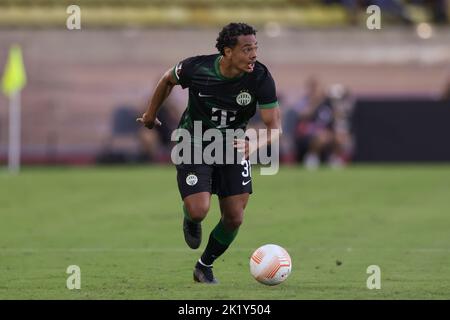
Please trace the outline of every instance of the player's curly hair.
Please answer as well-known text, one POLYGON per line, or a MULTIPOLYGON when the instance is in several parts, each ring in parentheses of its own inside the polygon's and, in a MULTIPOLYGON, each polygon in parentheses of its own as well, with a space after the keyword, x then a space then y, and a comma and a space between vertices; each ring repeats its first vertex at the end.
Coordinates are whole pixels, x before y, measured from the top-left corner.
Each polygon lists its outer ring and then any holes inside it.
POLYGON ((238 36, 243 35, 256 35, 257 30, 251 26, 247 24, 243 23, 231 23, 226 25, 219 34, 218 38, 216 40, 216 47, 221 54, 224 55, 224 48, 227 47, 232 48, 237 44, 237 40, 238 36))

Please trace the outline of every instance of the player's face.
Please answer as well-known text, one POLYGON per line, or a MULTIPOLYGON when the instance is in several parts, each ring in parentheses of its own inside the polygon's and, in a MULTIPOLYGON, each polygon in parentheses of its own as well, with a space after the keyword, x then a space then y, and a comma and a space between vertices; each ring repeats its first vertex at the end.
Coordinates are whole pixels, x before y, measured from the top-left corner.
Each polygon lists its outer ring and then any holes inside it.
POLYGON ((233 66, 241 71, 249 73, 253 71, 257 57, 257 43, 255 35, 242 35, 238 37, 238 42, 232 50, 231 54, 231 58, 233 66))

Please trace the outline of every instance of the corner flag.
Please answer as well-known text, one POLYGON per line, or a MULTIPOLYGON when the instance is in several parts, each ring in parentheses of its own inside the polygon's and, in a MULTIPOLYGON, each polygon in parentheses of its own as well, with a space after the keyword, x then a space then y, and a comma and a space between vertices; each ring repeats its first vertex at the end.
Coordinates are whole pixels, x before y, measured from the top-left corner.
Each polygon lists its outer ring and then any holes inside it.
POLYGON ((25 68, 23 62, 21 50, 19 46, 15 45, 11 47, 2 80, 2 91, 8 96, 10 101, 9 116, 9 135, 8 158, 8 165, 10 173, 18 173, 20 169, 21 131, 21 122, 20 109, 21 111, 20 93, 26 84, 26 77, 25 68))
POLYGON ((9 98, 15 92, 20 91, 26 84, 26 75, 24 66, 20 46, 15 45, 10 48, 10 50, 8 58, 2 81, 2 90, 9 98))

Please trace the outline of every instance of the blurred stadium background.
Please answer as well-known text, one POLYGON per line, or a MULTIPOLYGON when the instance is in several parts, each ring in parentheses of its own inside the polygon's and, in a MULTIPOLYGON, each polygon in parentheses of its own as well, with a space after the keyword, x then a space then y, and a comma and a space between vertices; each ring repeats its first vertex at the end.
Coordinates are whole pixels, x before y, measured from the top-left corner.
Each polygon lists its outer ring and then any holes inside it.
MULTIPOLYGON (((177 88, 160 115, 166 127, 157 132, 146 132, 135 125, 134 118, 144 110, 158 77, 167 69, 185 57, 199 54, 214 53, 215 38, 223 25, 231 21, 244 21, 257 26, 260 46, 259 60, 269 66, 275 78, 282 105, 285 133, 282 149, 282 162, 304 161, 314 135, 317 139, 316 151, 325 162, 336 153, 341 159, 337 163, 353 161, 450 161, 450 150, 444 146, 450 133, 445 119, 449 119, 450 55, 450 38, 447 1, 339 1, 269 0, 225 1, 93 0, 75 1, 81 8, 81 30, 66 30, 67 8, 73 1, 35 0, 0 0, 0 65, 4 67, 10 45, 18 43, 22 46, 28 81, 22 96, 22 163, 27 164, 76 164, 138 162, 169 162, 170 133, 186 105, 187 93, 177 88), (367 30, 365 6, 372 3, 380 5, 382 14, 382 30, 367 30), (331 119, 319 119, 327 116, 327 103, 333 112, 331 119), (327 129, 324 134, 316 132, 320 126, 327 129)), ((2 94, 0 103, 0 162, 6 164, 8 137, 8 101, 2 94)))

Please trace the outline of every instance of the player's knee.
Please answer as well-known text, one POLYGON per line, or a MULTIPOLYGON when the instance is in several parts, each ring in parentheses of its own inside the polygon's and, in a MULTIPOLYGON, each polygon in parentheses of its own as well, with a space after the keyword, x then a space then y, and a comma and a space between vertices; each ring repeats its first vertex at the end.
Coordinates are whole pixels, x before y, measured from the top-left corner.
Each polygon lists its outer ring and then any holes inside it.
POLYGON ((242 213, 236 214, 228 217, 224 217, 223 221, 227 229, 231 230, 235 230, 239 228, 242 225, 243 221, 243 210, 242 213))
POLYGON ((189 215, 193 221, 200 222, 205 218, 209 210, 209 203, 203 202, 200 203, 196 202, 189 202, 185 203, 185 206, 189 215))

